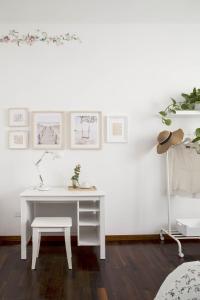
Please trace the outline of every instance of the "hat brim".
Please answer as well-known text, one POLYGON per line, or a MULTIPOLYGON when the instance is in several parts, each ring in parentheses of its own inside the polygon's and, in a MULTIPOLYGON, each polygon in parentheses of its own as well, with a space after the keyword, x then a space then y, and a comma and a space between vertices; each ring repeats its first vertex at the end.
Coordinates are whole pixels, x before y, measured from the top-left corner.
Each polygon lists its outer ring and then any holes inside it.
POLYGON ((157 152, 158 154, 162 154, 166 152, 172 145, 176 145, 181 143, 183 139, 184 135, 184 133, 182 129, 179 129, 177 130, 173 132, 172 131, 172 135, 168 142, 166 142, 166 143, 162 145, 158 144, 157 147, 157 152))

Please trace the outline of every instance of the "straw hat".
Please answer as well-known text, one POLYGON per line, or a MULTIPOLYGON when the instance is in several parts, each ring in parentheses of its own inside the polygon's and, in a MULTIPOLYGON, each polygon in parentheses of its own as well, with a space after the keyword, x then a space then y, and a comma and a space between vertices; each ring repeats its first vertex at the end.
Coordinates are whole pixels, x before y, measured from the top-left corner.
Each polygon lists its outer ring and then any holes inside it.
POLYGON ((179 129, 173 132, 167 131, 166 130, 159 133, 158 137, 157 138, 158 142, 157 149, 157 153, 160 154, 165 153, 170 147, 170 146, 179 144, 181 143, 183 139, 184 133, 182 129, 179 129))

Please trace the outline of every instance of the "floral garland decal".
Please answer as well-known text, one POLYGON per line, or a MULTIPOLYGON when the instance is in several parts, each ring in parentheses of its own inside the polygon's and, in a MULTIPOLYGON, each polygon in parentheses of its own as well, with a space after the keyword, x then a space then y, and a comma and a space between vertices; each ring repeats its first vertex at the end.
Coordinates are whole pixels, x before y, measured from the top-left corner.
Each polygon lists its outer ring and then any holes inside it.
POLYGON ((19 32, 12 30, 6 35, 0 37, 0 43, 11 43, 15 44, 19 46, 25 44, 30 46, 37 42, 44 42, 47 44, 53 44, 58 45, 56 46, 62 45, 66 42, 73 41, 77 41, 81 42, 80 38, 75 34, 65 33, 67 34, 55 35, 51 36, 44 32, 38 29, 34 34, 30 33, 24 34, 19 34, 19 32))

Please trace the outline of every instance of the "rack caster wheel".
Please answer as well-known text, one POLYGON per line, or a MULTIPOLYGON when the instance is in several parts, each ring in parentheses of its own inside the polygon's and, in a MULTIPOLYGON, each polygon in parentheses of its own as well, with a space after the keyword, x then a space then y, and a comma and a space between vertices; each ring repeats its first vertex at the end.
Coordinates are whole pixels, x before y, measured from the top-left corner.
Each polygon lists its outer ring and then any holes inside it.
POLYGON ((184 254, 182 253, 180 253, 178 254, 180 258, 183 258, 184 256, 184 254))
POLYGON ((161 229, 160 236, 160 240, 163 241, 165 240, 163 239, 165 239, 162 231, 161 229))

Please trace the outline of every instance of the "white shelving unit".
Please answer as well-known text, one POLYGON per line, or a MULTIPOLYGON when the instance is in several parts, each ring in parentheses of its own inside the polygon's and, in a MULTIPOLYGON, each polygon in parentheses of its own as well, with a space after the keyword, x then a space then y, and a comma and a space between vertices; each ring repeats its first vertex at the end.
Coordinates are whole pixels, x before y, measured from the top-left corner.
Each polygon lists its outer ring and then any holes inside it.
POLYGON ((181 111, 176 111, 176 114, 170 114, 170 117, 200 117, 200 111, 196 110, 187 110, 183 111, 185 110, 179 110, 181 111))
POLYGON ((97 199, 97 201, 80 201, 76 204, 78 205, 77 210, 78 235, 78 245, 80 246, 89 245, 93 245, 95 246, 100 244, 100 203, 97 199))
MULTIPOLYGON (((178 246, 178 254, 180 258, 184 257, 183 251, 182 250, 182 246, 180 240, 199 239, 200 239, 200 236, 186 236, 180 233, 177 229, 173 230, 172 231, 171 220, 171 202, 170 187, 170 183, 169 164, 169 155, 167 151, 166 156, 166 168, 167 186, 167 190, 168 208, 168 228, 162 228, 160 232, 160 239, 163 240, 164 240, 164 234, 168 235, 170 237, 177 242, 178 246)), ((169 149, 168 151, 170 151, 169 149)))
MULTIPOLYGON (((164 234, 168 235, 169 236, 178 243, 178 254, 180 257, 184 257, 183 251, 182 250, 182 246, 180 240, 199 239, 200 239, 200 236, 185 236, 178 231, 177 229, 173 230, 172 231, 171 220, 171 203, 170 186, 170 182, 169 177, 170 179, 169 168, 169 156, 167 151, 166 158, 166 165, 167 189, 168 209, 168 228, 162 228, 160 232, 160 239, 164 241, 164 234)), ((200 111, 196 110, 186 110, 184 111, 177 111, 176 114, 170 114, 170 118, 180 118, 178 117, 193 118, 200 117, 200 111)))

